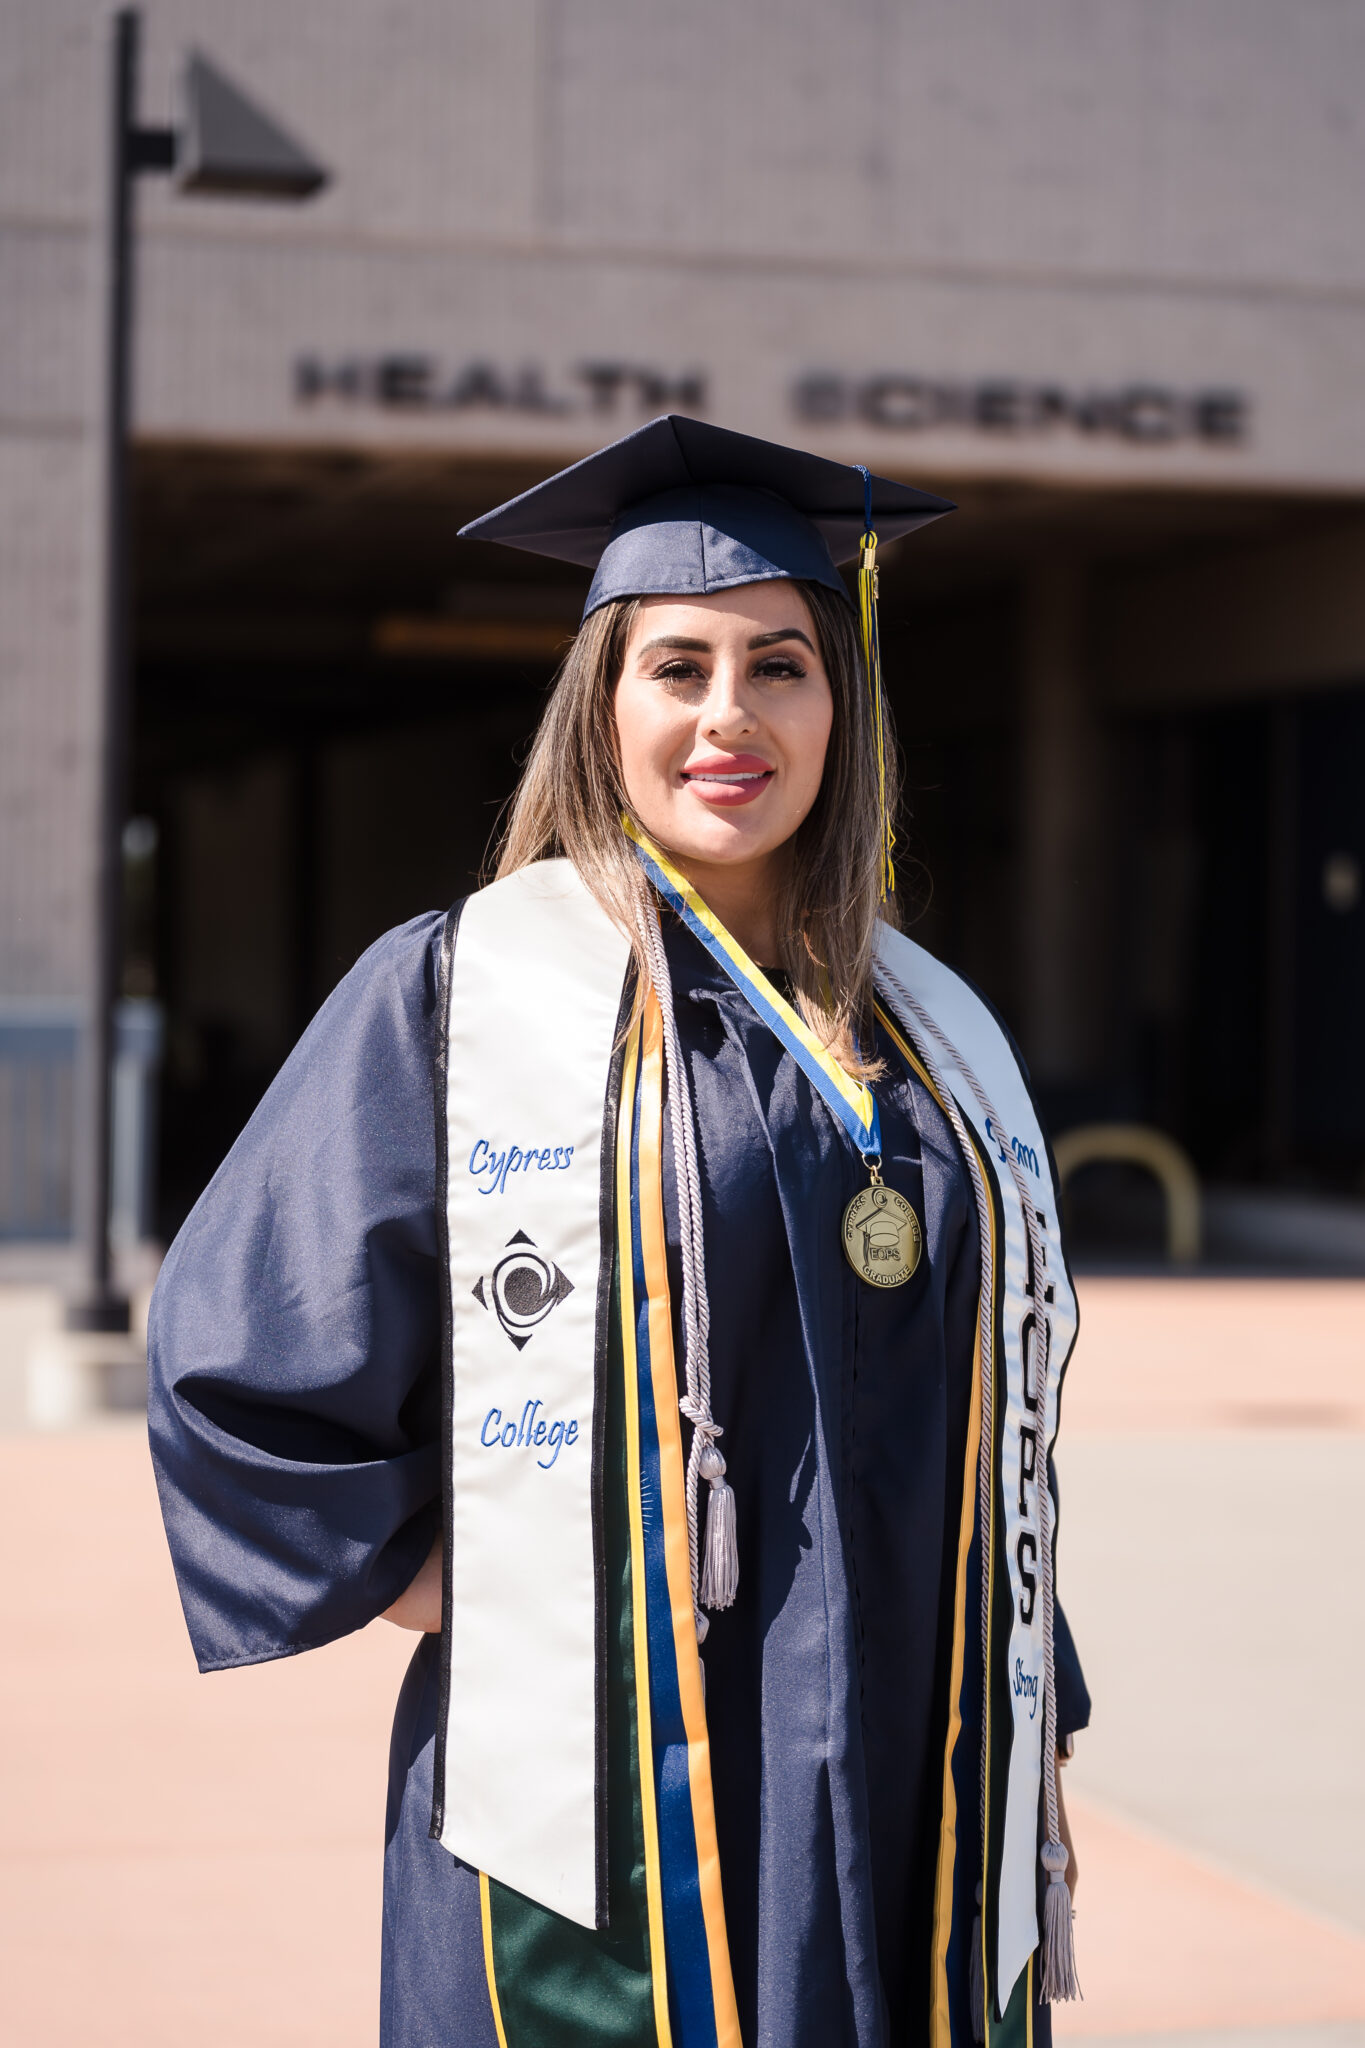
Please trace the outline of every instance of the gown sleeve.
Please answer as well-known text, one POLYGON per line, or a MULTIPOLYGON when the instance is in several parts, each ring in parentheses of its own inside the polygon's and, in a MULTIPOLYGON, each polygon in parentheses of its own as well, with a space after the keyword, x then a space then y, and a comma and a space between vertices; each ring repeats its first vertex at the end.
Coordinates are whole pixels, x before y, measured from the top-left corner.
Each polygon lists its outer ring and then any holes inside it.
MULTIPOLYGON (((1069 1623, 1060 1601, 1054 1594, 1054 1619, 1053 1646, 1057 1712, 1057 1735, 1059 1743, 1089 1726, 1092 1704, 1082 1666, 1069 1623)), ((1055 1459, 1049 1459, 1048 1482, 1052 1500, 1053 1528, 1057 1527, 1060 1499, 1055 1459)))
POLYGON ((1070 1627, 1059 1601, 1054 1606, 1054 1667, 1057 1703, 1057 1734, 1061 1740, 1088 1727, 1091 1714, 1091 1700, 1070 1627))
POLYGON ((439 1302, 433 1078, 437 977, 443 918, 433 913, 385 935, 368 951, 315 1017, 171 1247, 155 1291, 149 1327, 149 1432, 162 1510, 190 1636, 201 1671, 259 1662, 318 1646, 365 1625, 398 1597, 425 1558, 439 1523, 439 1302))

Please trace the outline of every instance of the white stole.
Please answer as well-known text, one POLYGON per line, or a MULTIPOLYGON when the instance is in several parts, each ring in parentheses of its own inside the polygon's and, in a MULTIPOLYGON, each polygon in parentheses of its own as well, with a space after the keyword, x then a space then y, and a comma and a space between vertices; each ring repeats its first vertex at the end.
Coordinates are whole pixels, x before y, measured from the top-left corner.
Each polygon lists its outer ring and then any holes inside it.
MULTIPOLYGON (((611 1161, 602 1150, 614 1127, 611 1081, 629 946, 566 861, 525 868, 471 897, 461 913, 449 977, 445 1121, 452 1390, 449 1450, 443 1844, 466 1862, 578 1924, 601 1925, 606 1895, 600 1836, 600 1750, 604 1738, 594 1485, 610 1268, 611 1161)), ((1026 1381, 1027 1235, 1008 1155, 1037 1183, 1053 1319, 1045 1442, 1056 1436, 1058 1383, 1077 1328, 1045 1142, 1014 1053, 990 1009, 959 977, 901 934, 882 928, 878 950, 981 1082, 1004 1125, 990 1128, 965 1073, 934 1047, 941 1073, 991 1165, 1004 1231, 995 1401, 1005 1407, 999 1485, 1013 1615, 1008 1648, 1013 1722, 999 1887, 999 1935, 995 1975, 1001 2007, 1038 1940, 1036 1885, 1044 1646, 1037 1550, 1039 1518, 1028 1433, 1039 1428, 1026 1381)), ((913 1040, 923 1026, 901 1017, 913 1040)))
MULTIPOLYGON (((878 955, 916 997, 975 1078, 1003 1124, 998 1130, 982 1108, 968 1074, 947 1056, 940 1041, 929 1045, 958 1109, 978 1139, 994 1178, 1004 1230, 1002 1286, 999 1272, 995 1401, 1005 1405, 996 1482, 1003 1507, 1003 1546, 1013 1604, 1007 1663, 1013 1723, 999 1881, 999 1922, 993 1980, 1002 2013, 1020 1972, 1037 1945, 1038 1806, 1042 1761, 1044 1637, 1039 1548, 1040 1522, 1036 1469, 1039 1420, 1034 1403, 1033 1376, 1039 1347, 1025 1338, 1033 1319, 1026 1226, 1009 1158, 1022 1169, 1039 1222, 1044 1248, 1050 1334, 1046 1412, 1041 1425, 1048 1453, 1056 1437, 1061 1376, 1075 1340, 1079 1315, 1062 1248, 1058 1199, 1043 1133, 1015 1054, 993 1012, 966 982, 906 936, 884 925, 878 935, 878 955)), ((923 1040, 923 1026, 897 1011, 913 1040, 923 1040)))
POLYGON ((448 1452, 446 1652, 449 1665, 441 1842, 464 1861, 571 1920, 593 1928, 606 1913, 605 1873, 599 1866, 600 1631, 594 1502, 595 1444, 601 1398, 596 1369, 604 1238, 604 1122, 629 946, 564 860, 532 866, 471 896, 460 915, 449 975, 446 1135, 452 1399, 448 1452))

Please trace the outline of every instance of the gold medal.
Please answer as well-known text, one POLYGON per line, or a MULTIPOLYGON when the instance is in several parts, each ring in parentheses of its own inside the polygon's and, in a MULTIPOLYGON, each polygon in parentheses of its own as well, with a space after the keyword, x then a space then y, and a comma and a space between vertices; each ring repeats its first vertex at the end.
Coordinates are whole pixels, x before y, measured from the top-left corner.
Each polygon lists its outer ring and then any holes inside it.
POLYGON ((922 1229, 914 1208, 907 1199, 881 1182, 879 1170, 873 1167, 873 1184, 855 1195, 844 1211, 841 1235, 846 1256, 856 1273, 868 1284, 881 1288, 898 1287, 910 1278, 918 1266, 922 1248, 922 1229))

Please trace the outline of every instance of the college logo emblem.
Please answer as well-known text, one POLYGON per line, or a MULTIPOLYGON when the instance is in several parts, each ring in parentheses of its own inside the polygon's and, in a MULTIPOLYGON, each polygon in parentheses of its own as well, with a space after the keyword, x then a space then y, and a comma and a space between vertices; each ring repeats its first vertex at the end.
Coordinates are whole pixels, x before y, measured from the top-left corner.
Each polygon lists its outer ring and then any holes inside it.
POLYGON ((543 1255, 524 1231, 518 1231, 508 1240, 507 1249, 489 1274, 481 1276, 471 1292, 484 1308, 494 1311, 505 1334, 520 1351, 529 1341, 535 1329, 573 1290, 573 1284, 557 1266, 543 1255))

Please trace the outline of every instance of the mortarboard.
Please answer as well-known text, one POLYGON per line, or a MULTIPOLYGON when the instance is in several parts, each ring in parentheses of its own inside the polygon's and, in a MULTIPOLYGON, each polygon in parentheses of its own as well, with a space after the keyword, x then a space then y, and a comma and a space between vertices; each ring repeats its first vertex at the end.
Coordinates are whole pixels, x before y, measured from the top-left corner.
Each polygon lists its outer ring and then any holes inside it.
POLYGON ((461 537, 497 542, 595 570, 583 616, 616 599, 635 596, 704 594, 764 580, 808 580, 845 592, 836 564, 856 557, 865 534, 873 530, 883 542, 899 537, 954 509, 951 502, 849 465, 684 417, 665 415, 614 442, 462 528, 461 537))
POLYGON ((832 460, 681 416, 659 417, 460 529, 460 537, 495 542, 594 569, 583 617, 618 598, 701 595, 772 579, 816 582, 848 597, 836 564, 858 557, 858 604, 882 800, 883 897, 894 888, 893 829, 886 807, 885 734, 876 598, 878 542, 898 538, 954 509, 950 501, 832 460))

